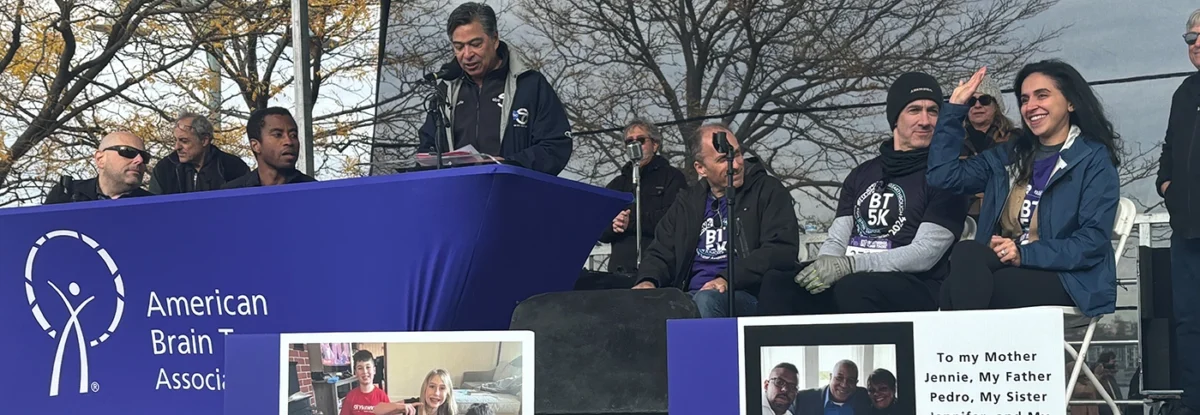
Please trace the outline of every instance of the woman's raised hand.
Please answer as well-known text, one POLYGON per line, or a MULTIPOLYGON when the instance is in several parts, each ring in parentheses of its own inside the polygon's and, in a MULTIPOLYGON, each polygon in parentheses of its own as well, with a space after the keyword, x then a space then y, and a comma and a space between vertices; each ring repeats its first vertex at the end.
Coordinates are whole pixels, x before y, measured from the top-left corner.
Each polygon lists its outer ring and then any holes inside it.
POLYGON ((976 71, 972 77, 965 82, 960 81, 958 86, 954 90, 949 100, 950 104, 965 105, 970 98, 974 95, 986 75, 987 66, 985 66, 976 71))

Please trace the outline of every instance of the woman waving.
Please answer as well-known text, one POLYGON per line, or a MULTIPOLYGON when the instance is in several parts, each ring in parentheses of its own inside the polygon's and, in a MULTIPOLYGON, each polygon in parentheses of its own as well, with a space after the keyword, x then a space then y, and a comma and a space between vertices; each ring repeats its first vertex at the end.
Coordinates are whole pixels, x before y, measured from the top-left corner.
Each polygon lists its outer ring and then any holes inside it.
POLYGON ((965 105, 986 76, 986 68, 981 68, 968 81, 959 83, 939 118, 930 149, 927 180, 930 185, 963 194, 985 193, 998 196, 986 198, 980 210, 979 226, 975 241, 959 242, 952 250, 949 273, 941 290, 941 310, 993 309, 1048 305, 1078 306, 1086 316, 1095 316, 1115 311, 1116 289, 1115 259, 1111 239, 1119 198, 1117 135, 1089 85, 1072 66, 1054 59, 1026 65, 1018 74, 1015 83, 1024 131, 1015 133, 1009 141, 970 159, 959 159, 963 143, 963 119, 969 108, 965 105))

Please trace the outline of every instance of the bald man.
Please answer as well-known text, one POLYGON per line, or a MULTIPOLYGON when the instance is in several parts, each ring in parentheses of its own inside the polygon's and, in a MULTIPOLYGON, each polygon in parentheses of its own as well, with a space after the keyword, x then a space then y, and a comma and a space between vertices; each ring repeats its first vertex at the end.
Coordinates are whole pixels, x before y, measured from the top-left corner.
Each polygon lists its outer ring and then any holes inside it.
POLYGON ((858 386, 859 378, 859 370, 856 364, 849 360, 841 360, 836 363, 831 371, 829 384, 825 387, 805 390, 798 393, 791 408, 792 415, 870 415, 872 409, 868 392, 865 388, 858 386))
POLYGON ((145 149, 144 140, 131 133, 122 131, 109 134, 103 138, 93 158, 98 174, 95 178, 74 182, 68 175, 52 187, 43 204, 51 204, 147 196, 154 195, 140 187, 151 156, 145 149))
POLYGON ((728 126, 722 123, 702 125, 690 137, 695 169, 700 180, 688 189, 682 190, 657 225, 654 239, 643 255, 634 289, 677 288, 691 295, 702 317, 728 317, 729 302, 727 290, 734 290, 734 305, 737 316, 752 316, 756 311, 758 287, 764 278, 781 278, 789 280, 797 274, 796 260, 799 254, 799 231, 792 197, 780 180, 768 174, 765 167, 755 158, 744 158, 739 140, 728 126), (727 175, 728 159, 713 146, 713 133, 724 133, 732 149, 734 173, 732 187, 736 189, 735 219, 730 219, 731 213, 723 195, 730 186, 727 175), (728 246, 735 246, 736 261, 732 286, 726 281, 728 246), (734 220, 736 237, 725 234, 725 223, 734 220))

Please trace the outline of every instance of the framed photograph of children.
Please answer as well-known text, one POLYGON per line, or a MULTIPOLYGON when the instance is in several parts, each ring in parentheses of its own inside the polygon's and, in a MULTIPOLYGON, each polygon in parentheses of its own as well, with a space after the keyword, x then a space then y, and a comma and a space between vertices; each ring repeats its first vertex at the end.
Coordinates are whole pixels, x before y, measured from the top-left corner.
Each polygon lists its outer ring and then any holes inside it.
POLYGON ((280 411, 280 415, 373 415, 378 414, 427 415, 533 415, 534 367, 534 333, 526 331, 493 331, 489 332, 421 332, 280 334, 281 356, 280 411))

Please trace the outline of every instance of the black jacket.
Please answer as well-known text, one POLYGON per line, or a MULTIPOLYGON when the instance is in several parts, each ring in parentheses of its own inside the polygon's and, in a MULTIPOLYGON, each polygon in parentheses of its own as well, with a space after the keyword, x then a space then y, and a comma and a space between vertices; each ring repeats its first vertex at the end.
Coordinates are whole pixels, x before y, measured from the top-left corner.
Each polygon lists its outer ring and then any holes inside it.
POLYGON ((156 164, 151 176, 150 191, 156 194, 165 194, 186 193, 198 191, 219 190, 228 182, 247 174, 250 170, 247 164, 239 157, 223 152, 214 145, 210 145, 205 155, 205 160, 199 172, 189 163, 181 163, 177 152, 173 152, 167 157, 156 164))
MULTIPOLYGON (((827 391, 829 386, 824 387, 804 390, 798 392, 796 397, 790 410, 793 415, 823 415, 827 391)), ((852 393, 846 404, 850 405, 855 415, 870 415, 873 410, 867 390, 862 387, 856 387, 855 392, 852 393)))
MULTIPOLYGON (((566 167, 572 152, 571 126, 563 104, 546 77, 532 67, 531 63, 513 47, 501 41, 498 52, 507 61, 507 71, 504 88, 504 98, 500 104, 499 118, 500 153, 491 155, 503 157, 506 164, 511 164, 552 175, 557 175, 566 167)), ((458 99, 452 99, 441 110, 447 123, 440 141, 440 148, 445 152, 465 146, 452 135, 456 125, 465 125, 473 128, 471 119, 456 119, 458 99)), ((430 112, 419 132, 420 143, 417 151, 421 153, 430 152, 435 149, 436 113, 430 112)), ((446 93, 445 97, 458 97, 464 82, 473 82, 468 76, 440 84, 439 88, 446 93)))
POLYGON ((1179 232, 1186 238, 1200 238, 1200 72, 1187 77, 1174 93, 1156 183, 1156 190, 1163 197, 1170 216, 1171 225, 1174 232, 1179 232), (1163 182, 1171 181, 1165 194, 1161 191, 1163 182))
MULTIPOLYGON (((100 200, 111 200, 111 197, 102 194, 100 191, 97 178, 76 181, 65 175, 60 181, 53 186, 47 195, 43 204, 53 204, 100 200)), ((139 187, 125 195, 120 198, 150 196, 155 195, 139 187)))
MULTIPOLYGON (((252 187, 258 187, 262 186, 261 179, 256 169, 255 169, 242 176, 226 183, 222 189, 230 189, 252 187)), ((304 183, 317 181, 317 180, 296 170, 286 173, 286 180, 284 184, 304 183)))
MULTIPOLYGON (((769 175, 756 159, 747 157, 744 167, 746 171, 743 186, 736 190, 734 221, 737 230, 729 242, 734 244, 737 255, 734 288, 756 292, 763 276, 770 270, 795 270, 799 251, 799 229, 794 208, 794 200, 780 180, 769 175)), ((655 239, 644 253, 638 275, 638 282, 650 281, 659 287, 675 287, 686 291, 691 277, 705 211, 705 204, 710 191, 707 181, 701 180, 680 194, 659 223, 655 231, 655 239)), ((724 278, 725 270, 717 274, 724 278)))
MULTIPOLYGON (((656 227, 678 195, 679 191, 687 187, 686 178, 682 172, 669 164, 665 158, 655 155, 648 164, 640 169, 642 206, 642 248, 644 252, 652 243, 656 227)), ((637 263, 637 240, 633 237, 637 228, 637 217, 634 205, 630 205, 630 221, 625 232, 615 234, 610 223, 600 237, 600 241, 611 245, 612 252, 609 262, 609 272, 631 274, 636 273, 637 263)), ((626 163, 619 174, 605 188, 630 193, 635 192, 632 174, 632 163, 626 163)))

